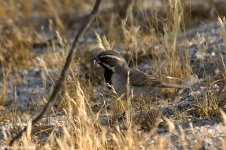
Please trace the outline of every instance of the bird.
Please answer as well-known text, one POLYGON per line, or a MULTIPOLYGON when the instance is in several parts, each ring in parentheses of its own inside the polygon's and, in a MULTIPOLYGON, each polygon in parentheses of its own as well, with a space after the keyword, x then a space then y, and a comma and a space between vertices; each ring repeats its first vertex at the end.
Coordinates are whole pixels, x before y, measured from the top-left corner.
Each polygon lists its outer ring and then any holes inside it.
POLYGON ((162 88, 186 88, 186 87, 176 84, 170 84, 164 83, 154 77, 153 76, 138 70, 132 69, 128 66, 128 64, 123 56, 119 55, 121 54, 116 51, 112 50, 106 50, 99 53, 94 61, 101 66, 104 70, 104 74, 105 82, 112 87, 118 96, 126 95, 128 93, 128 89, 132 90, 134 95, 147 96, 155 96, 159 95, 159 89, 162 88))

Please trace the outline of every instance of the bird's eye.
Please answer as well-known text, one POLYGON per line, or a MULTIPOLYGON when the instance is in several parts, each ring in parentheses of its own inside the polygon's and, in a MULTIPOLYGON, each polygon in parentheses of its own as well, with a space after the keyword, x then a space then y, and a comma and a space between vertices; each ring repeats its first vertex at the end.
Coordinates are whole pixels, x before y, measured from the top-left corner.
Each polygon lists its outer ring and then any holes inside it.
POLYGON ((107 57, 103 57, 104 62, 105 61, 109 61, 109 58, 107 57))

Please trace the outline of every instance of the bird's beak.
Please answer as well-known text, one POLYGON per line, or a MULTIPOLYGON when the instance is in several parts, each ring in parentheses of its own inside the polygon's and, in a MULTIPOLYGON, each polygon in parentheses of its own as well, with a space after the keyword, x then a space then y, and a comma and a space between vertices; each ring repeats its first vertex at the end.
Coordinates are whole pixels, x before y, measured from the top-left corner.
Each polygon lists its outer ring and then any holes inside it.
POLYGON ((95 60, 97 59, 93 60, 94 64, 100 64, 101 63, 100 60, 95 60))
POLYGON ((101 62, 98 58, 94 58, 93 61, 94 64, 96 65, 100 65, 101 62))

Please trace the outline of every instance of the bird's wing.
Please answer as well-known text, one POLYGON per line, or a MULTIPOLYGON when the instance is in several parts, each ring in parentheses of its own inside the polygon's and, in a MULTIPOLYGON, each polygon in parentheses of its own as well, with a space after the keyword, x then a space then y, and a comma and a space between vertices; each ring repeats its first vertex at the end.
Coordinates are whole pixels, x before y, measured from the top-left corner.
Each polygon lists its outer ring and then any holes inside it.
POLYGON ((158 85, 162 85, 161 81, 157 80, 157 79, 150 75, 146 74, 143 72, 136 70, 131 70, 130 73, 130 84, 133 86, 138 86, 149 85, 153 86, 158 85))

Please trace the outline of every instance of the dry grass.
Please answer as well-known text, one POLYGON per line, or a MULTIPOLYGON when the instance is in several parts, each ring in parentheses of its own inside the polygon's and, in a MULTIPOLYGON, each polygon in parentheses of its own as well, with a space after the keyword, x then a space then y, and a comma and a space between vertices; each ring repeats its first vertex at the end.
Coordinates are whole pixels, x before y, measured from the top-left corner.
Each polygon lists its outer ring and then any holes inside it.
MULTIPOLYGON (((130 96, 127 101, 117 97, 112 97, 108 98, 103 96, 97 111, 93 111, 93 107, 97 105, 93 88, 98 82, 90 76, 91 66, 88 62, 90 54, 87 54, 94 45, 103 49, 113 49, 119 47, 123 48, 128 61, 131 66, 138 67, 139 63, 146 62, 140 58, 144 55, 151 56, 154 61, 154 74, 160 79, 169 83, 178 83, 192 74, 190 66, 190 58, 187 51, 179 51, 178 47, 182 44, 177 42, 177 37, 185 28, 185 14, 182 2, 179 0, 166 0, 168 13, 164 20, 157 18, 159 23, 162 21, 164 34, 163 36, 149 24, 144 26, 133 16, 132 9, 138 9, 138 5, 142 1, 136 2, 132 0, 130 4, 125 6, 127 9, 123 11, 125 17, 121 18, 121 16, 113 11, 112 14, 100 13, 93 27, 94 29, 101 28, 107 29, 107 34, 103 36, 96 32, 96 43, 82 43, 78 49, 84 48, 84 52, 78 53, 65 82, 65 91, 62 97, 62 102, 49 114, 54 114, 58 112, 65 112, 66 119, 50 126, 44 123, 39 125, 40 131, 32 131, 30 121, 28 121, 28 128, 27 133, 23 135, 21 142, 15 144, 14 148, 27 148, 31 149, 35 148, 48 149, 161 149, 170 149, 175 141, 169 137, 160 135, 156 132, 157 127, 161 114, 157 108, 153 109, 154 102, 142 100, 133 101, 130 96), (153 50, 149 50, 148 44, 154 41, 158 41, 159 37, 163 37, 159 53, 153 50), (125 119, 117 121, 117 118, 126 110, 125 119), (102 119, 109 124, 104 126, 100 123, 102 119), (149 129, 146 133, 143 129, 149 129), (41 135, 45 135, 45 140, 41 135)), ((2 85, 0 93, 0 100, 6 99, 7 95, 6 89, 9 72, 6 68, 31 68, 35 66, 40 68, 46 74, 51 77, 53 83, 58 77, 49 75, 49 70, 55 67, 61 68, 66 57, 68 47, 70 42, 66 42, 63 46, 64 51, 53 51, 43 54, 36 53, 32 48, 33 43, 45 41, 40 33, 57 31, 57 39, 59 43, 66 41, 71 38, 68 33, 68 28, 77 29, 78 23, 75 18, 83 17, 92 7, 93 1, 88 1, 84 2, 73 0, 41 0, 38 2, 34 0, 17 2, 14 0, 0 1, 0 20, 8 20, 0 25, 0 29, 2 32, 0 39, 0 65, 6 70, 2 79, 2 85), (64 34, 66 38, 60 36, 64 34)), ((195 106, 196 113, 201 117, 213 117, 221 112, 225 123, 225 114, 220 109, 219 104, 215 101, 218 97, 213 93, 209 93, 203 102, 198 102, 195 106)), ((175 134, 183 149, 187 149, 188 145, 185 132, 181 126, 179 126, 179 133, 176 135, 176 128, 174 122, 169 118, 163 118, 170 134, 175 134)), ((180 118, 181 123, 188 121, 187 111, 183 112, 176 112, 177 118, 180 118)), ((25 115, 18 110, 10 119, 15 122, 21 119, 13 118, 15 114, 18 114, 18 118, 25 115)), ((4 131, 4 143, 7 143, 11 136, 8 132, 4 131)), ((195 136, 197 142, 194 147, 200 148, 199 144, 205 139, 195 136)), ((225 30, 222 25, 223 36, 225 42, 225 30)), ((43 85, 46 85, 46 79, 43 75, 43 85)), ((56 45, 52 45, 49 49, 55 49, 56 45)), ((219 18, 220 24, 226 21, 219 18)), ((93 30, 90 30, 90 34, 94 35, 93 30)), ((6 120, 4 116, 0 121, 6 120)), ((97 73, 95 77, 101 75, 97 73)), ((101 9, 104 10, 104 4, 101 9)), ((15 130, 11 133, 15 134, 15 130)))
POLYGON ((209 117, 213 117, 219 115, 219 112, 220 108, 217 100, 217 96, 212 92, 212 93, 207 91, 204 99, 202 102, 198 102, 198 101, 197 99, 197 104, 195 104, 195 106, 196 112, 199 117, 204 117, 202 118, 209 117))

